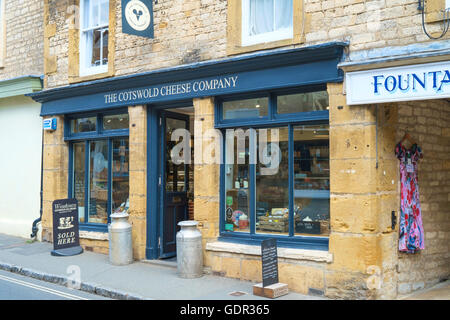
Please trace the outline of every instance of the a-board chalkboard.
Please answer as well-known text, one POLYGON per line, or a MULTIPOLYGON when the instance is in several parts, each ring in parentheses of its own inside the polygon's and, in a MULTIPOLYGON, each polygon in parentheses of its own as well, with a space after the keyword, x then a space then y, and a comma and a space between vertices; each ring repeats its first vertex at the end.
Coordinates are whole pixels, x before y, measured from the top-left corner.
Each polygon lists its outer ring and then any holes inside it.
POLYGON ((276 239, 268 239, 262 241, 261 246, 262 267, 262 271, 263 287, 266 287, 279 282, 278 277, 278 265, 277 248, 276 239))
POLYGON ((66 256, 80 254, 84 250, 80 247, 79 240, 78 208, 78 203, 76 199, 61 199, 53 201, 53 243, 54 249, 50 254, 57 256, 66 256))

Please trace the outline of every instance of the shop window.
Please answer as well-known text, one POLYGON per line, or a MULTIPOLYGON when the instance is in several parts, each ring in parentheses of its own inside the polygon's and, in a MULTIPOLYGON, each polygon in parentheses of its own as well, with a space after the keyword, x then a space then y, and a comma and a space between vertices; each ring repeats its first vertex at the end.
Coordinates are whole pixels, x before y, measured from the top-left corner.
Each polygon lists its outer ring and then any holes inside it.
POLYGON ((225 102, 223 103, 222 112, 223 119, 241 119, 259 117, 264 117, 268 115, 268 98, 258 98, 256 99, 249 99, 233 101, 225 102))
POLYGON ((66 124, 70 127, 65 138, 70 143, 69 188, 69 197, 77 198, 79 209, 79 220, 82 227, 106 232, 106 225, 110 220, 110 213, 127 211, 129 206, 129 130, 122 125, 113 125, 106 130, 97 126, 96 123, 108 123, 108 119, 112 121, 128 121, 126 114, 106 115, 100 114, 96 116, 82 117, 72 119, 68 118, 66 124), (87 127, 88 120, 93 125, 87 127), (88 129, 80 130, 80 126, 88 129))
POLYGON ((74 133, 91 132, 96 131, 96 124, 97 118, 95 117, 87 117, 83 118, 71 119, 71 127, 72 133, 74 133))
POLYGON ((279 158, 279 164, 274 168, 272 168, 272 172, 265 173, 264 171, 267 167, 262 158, 264 150, 260 150, 261 144, 257 144, 258 161, 256 165, 256 177, 255 181, 256 203, 256 232, 259 233, 279 234, 288 235, 289 230, 289 146, 288 127, 277 127, 265 130, 257 130, 259 137, 262 133, 266 135, 267 146, 261 145, 267 148, 267 155, 274 155, 279 158), (271 137, 277 137, 278 153, 274 153, 275 151, 273 147, 271 137))
POLYGON ((105 115, 103 118, 103 130, 127 129, 128 129, 129 125, 129 118, 128 113, 124 113, 126 114, 110 115, 105 115))
POLYGON ((317 92, 312 92, 296 94, 286 95, 282 95, 277 97, 277 114, 287 114, 301 112, 306 112, 328 110, 328 95, 326 91, 321 91, 317 92))
MULTIPOLYGON (((222 222, 221 237, 253 242, 269 237, 274 237, 281 243, 291 246, 325 249, 328 245, 327 238, 330 232, 330 193, 328 99, 326 91, 319 90, 284 94, 276 93, 268 93, 267 116, 262 122, 256 115, 252 120, 248 117, 241 123, 247 125, 239 127, 239 120, 231 123, 219 118, 216 127, 222 127, 225 140, 224 151, 224 163, 221 170, 221 216, 222 222), (276 117, 276 109, 290 117, 276 117)), ((224 99, 228 105, 238 105, 250 99, 234 100, 224 99)), ((219 102, 217 108, 223 110, 224 101, 219 102)))
POLYGON ((268 42, 287 39, 291 39, 293 36, 293 0, 242 0, 242 45, 245 46, 252 45, 264 42, 268 42))
POLYGON ((80 75, 83 76, 107 72, 108 70, 108 47, 109 25, 109 0, 81 0, 80 19, 81 23, 80 30, 80 44, 79 48, 80 52, 80 75))
POLYGON ((293 126, 293 191, 292 197, 294 202, 294 234, 306 234, 329 235, 330 225, 330 181, 329 158, 329 130, 328 125, 298 125, 300 126, 293 126))

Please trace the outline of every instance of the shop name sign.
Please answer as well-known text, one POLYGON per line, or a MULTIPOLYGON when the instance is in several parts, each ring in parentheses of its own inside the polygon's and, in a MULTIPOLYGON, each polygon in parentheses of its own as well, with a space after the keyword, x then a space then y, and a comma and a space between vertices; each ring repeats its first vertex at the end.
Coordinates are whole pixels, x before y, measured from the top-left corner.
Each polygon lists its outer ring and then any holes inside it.
POLYGON ((379 69, 364 71, 348 72, 345 77, 346 87, 347 104, 352 105, 417 100, 440 99, 450 97, 450 62, 440 62, 438 63, 432 63, 379 69))
POLYGON ((203 93, 231 88, 236 88, 238 81, 238 76, 219 77, 210 79, 190 81, 172 84, 165 84, 152 87, 126 90, 123 91, 104 94, 104 104, 114 104, 123 102, 126 103, 131 103, 154 98, 155 99, 162 97, 176 96, 180 96, 203 93))

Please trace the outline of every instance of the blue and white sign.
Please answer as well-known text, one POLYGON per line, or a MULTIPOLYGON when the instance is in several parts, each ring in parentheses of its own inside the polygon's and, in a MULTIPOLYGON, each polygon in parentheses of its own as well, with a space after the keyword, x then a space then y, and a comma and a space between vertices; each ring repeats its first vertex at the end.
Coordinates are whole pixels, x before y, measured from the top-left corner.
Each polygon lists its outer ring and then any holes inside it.
POLYGON ((48 130, 53 131, 57 129, 57 118, 48 118, 43 120, 43 128, 44 130, 48 130))
POLYGON ((450 98, 450 61, 444 62, 432 63, 412 65, 363 71, 349 72, 345 74, 345 80, 347 104, 353 105, 405 101, 450 98))
POLYGON ((122 0, 122 32, 124 33, 146 37, 153 38, 153 19, 152 0, 122 0))

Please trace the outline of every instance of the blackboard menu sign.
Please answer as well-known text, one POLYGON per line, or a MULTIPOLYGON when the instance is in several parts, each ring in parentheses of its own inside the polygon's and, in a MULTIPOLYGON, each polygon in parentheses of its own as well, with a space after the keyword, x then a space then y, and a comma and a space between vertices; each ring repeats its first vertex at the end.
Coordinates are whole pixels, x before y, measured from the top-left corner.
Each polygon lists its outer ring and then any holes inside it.
POLYGON ((300 233, 315 234, 320 234, 321 232, 321 227, 320 222, 316 221, 299 221, 297 225, 296 232, 300 233))
POLYGON ((262 265, 262 270, 263 288, 279 282, 278 277, 278 265, 277 248, 276 239, 268 239, 262 241, 261 245, 262 265))
POLYGON ((79 243, 78 207, 78 203, 76 199, 61 199, 53 201, 53 240, 54 250, 50 253, 55 256, 68 256, 82 253, 83 251, 79 243))

